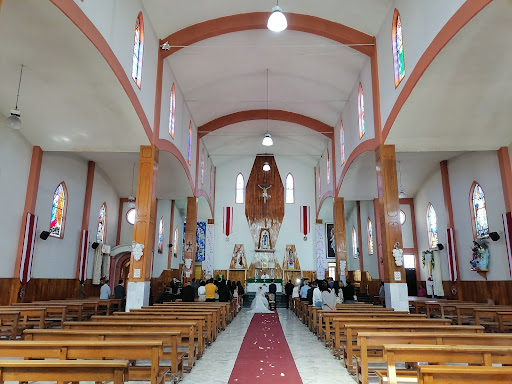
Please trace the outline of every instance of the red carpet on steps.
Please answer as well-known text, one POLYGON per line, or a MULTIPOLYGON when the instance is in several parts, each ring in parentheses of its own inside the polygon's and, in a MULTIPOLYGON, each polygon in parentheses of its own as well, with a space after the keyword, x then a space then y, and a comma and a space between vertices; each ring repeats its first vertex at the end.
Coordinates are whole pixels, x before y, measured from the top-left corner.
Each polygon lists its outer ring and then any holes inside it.
POLYGON ((228 383, 233 384, 272 383, 295 384, 301 384, 302 382, 286 340, 277 313, 269 314, 260 314, 256 313, 253 317, 245 336, 228 383))

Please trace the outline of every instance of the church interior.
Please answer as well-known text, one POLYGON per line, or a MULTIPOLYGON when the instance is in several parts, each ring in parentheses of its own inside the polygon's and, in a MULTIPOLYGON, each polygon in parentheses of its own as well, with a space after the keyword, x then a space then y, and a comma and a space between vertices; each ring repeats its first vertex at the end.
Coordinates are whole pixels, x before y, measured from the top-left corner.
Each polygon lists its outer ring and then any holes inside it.
POLYGON ((0 340, 0 370, 8 381, 39 381, 38 363, 11 343, 64 342, 80 351, 71 328, 99 332, 103 320, 125 336, 101 335, 113 344, 93 361, 109 360, 85 366, 77 351, 75 379, 58 372, 55 381, 147 381, 216 382, 355 383, 400 382, 400 376, 422 383, 441 383, 445 375, 469 384, 492 376, 504 383, 512 378, 512 312, 512 92, 512 2, 508 0, 259 0, 174 1, 154 0, 0 0, 0 184, 5 220, 1 220, 0 325, 0 340), (146 311, 147 321, 168 321, 176 330, 161 336, 160 347, 172 344, 172 364, 166 374, 147 373, 110 359, 156 361, 146 355, 152 346, 140 311, 146 311), (289 294, 284 287, 329 279, 354 287, 354 304, 337 303, 333 311, 289 294), (200 302, 186 303, 176 299, 175 285, 182 293, 192 281, 238 281, 246 293, 227 302, 200 302), (251 301, 272 282, 277 294, 269 296, 271 314, 249 312, 251 301), (112 295, 122 279, 126 298, 100 298, 107 287, 112 295), (5 358, 24 357, 21 377, 5 358), (424 357, 434 365, 407 367, 416 355, 424 357), (419 334, 413 342, 400 333, 400 327, 419 334), (130 350, 134 358, 116 356, 114 348, 130 350), (447 361, 428 360, 444 351, 447 361), (389 333, 388 339, 377 338, 378 330, 389 333))

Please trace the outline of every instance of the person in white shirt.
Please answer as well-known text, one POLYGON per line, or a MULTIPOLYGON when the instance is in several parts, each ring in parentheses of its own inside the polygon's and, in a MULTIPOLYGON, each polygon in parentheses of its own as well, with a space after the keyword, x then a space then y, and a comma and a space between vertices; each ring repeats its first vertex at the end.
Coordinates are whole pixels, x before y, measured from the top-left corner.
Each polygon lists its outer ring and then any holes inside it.
POLYGON ((318 285, 314 288, 313 293, 313 305, 316 307, 322 307, 322 293, 319 286, 318 285))
POLYGON ((292 297, 293 298, 299 298, 299 288, 300 288, 298 284, 293 288, 292 297))
POLYGON ((100 280, 101 285, 102 283, 100 290, 100 299, 109 299, 111 295, 111 290, 108 284, 109 281, 107 280, 100 280))

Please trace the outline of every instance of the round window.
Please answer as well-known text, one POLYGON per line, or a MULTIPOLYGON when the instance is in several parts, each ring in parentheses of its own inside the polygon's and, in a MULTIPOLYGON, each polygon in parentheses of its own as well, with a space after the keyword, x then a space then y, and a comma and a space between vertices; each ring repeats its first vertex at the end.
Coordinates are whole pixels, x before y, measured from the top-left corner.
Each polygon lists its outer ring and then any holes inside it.
POLYGON ((135 221, 135 208, 132 208, 128 210, 126 214, 126 220, 127 220, 129 224, 134 225, 135 221))

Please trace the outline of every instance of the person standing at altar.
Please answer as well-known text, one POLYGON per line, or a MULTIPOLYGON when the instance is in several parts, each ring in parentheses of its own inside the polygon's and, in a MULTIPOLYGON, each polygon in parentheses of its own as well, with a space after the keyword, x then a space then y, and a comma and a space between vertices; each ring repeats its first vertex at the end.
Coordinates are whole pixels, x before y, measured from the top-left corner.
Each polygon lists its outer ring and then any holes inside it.
POLYGON ((270 277, 267 273, 266 271, 261 277, 261 279, 270 279, 270 277))

